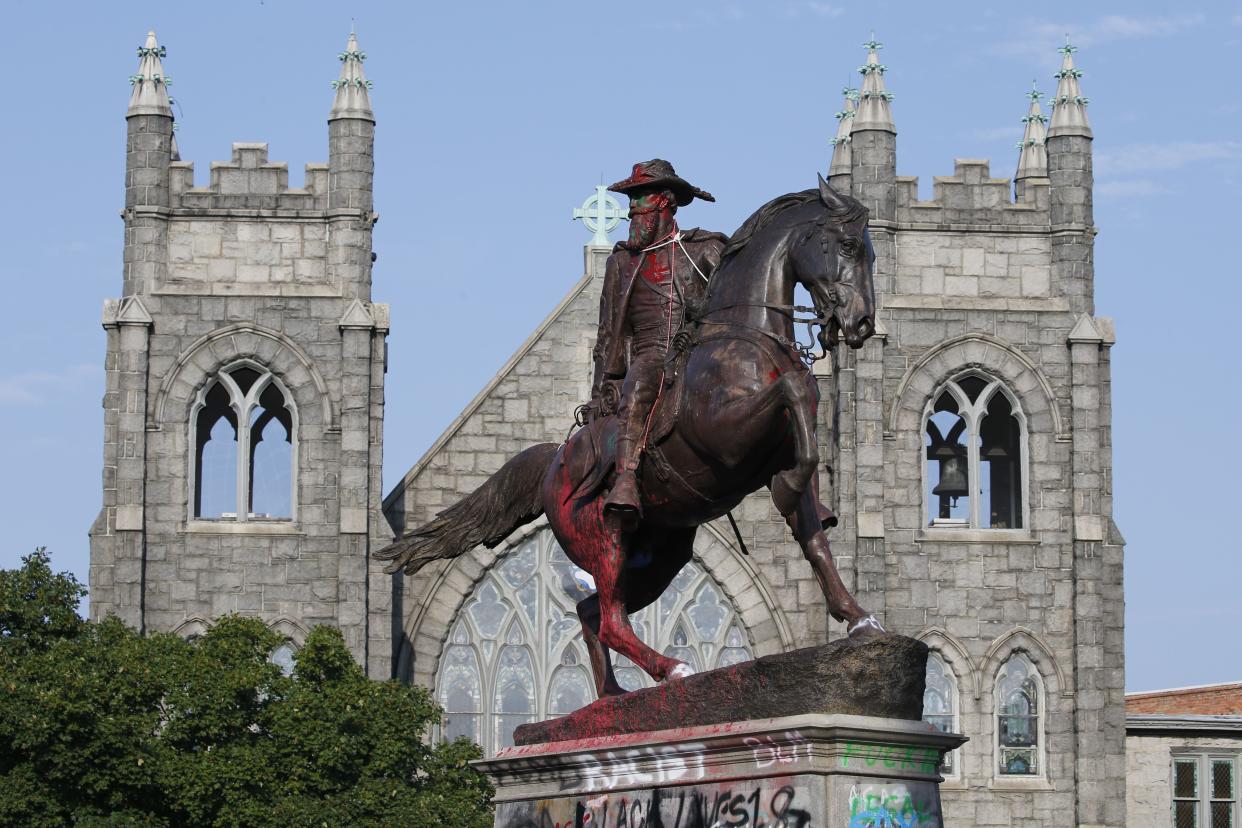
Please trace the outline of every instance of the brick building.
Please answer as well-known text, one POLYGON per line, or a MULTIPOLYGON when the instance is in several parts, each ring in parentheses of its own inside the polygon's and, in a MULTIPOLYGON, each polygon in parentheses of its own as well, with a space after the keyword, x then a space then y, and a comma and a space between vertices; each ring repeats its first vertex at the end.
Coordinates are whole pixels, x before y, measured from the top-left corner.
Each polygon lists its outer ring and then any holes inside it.
POLYGON ((1128 828, 1153 828, 1193 826, 1224 828, 1238 825, 1242 815, 1239 805, 1238 775, 1242 754, 1242 682, 1237 682, 1131 694, 1126 695, 1127 821, 1128 828))

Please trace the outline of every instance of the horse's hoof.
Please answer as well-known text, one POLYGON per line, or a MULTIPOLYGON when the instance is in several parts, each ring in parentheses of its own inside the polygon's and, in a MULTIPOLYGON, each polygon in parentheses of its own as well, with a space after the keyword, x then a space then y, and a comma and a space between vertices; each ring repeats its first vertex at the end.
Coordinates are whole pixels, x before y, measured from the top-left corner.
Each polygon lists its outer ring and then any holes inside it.
POLYGON ((685 678, 695 674, 695 670, 686 663, 679 663, 665 674, 664 682, 685 678))
POLYGON ((880 637, 887 634, 886 630, 874 615, 867 615, 851 624, 847 628, 847 633, 850 638, 864 639, 880 637))

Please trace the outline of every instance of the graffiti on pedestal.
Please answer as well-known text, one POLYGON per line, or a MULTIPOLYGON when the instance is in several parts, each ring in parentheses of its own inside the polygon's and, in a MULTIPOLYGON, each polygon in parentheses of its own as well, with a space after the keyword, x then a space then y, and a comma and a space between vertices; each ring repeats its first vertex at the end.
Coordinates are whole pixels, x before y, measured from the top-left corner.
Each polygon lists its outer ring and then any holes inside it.
POLYGON ((892 784, 857 784, 851 787, 849 794, 849 828, 936 828, 941 825, 938 808, 933 793, 925 790, 912 789, 905 784, 896 783, 892 784))
POLYGON ((504 803, 498 807, 496 825, 500 828, 812 828, 809 795, 777 780, 760 780, 737 785, 693 786, 556 799, 519 803, 504 803))
POLYGON ((914 770, 929 774, 937 773, 941 758, 941 752, 936 748, 928 747, 864 744, 846 742, 841 757, 841 766, 845 768, 864 766, 868 768, 882 767, 893 770, 914 770))
POLYGON ((678 785, 701 781, 705 775, 702 744, 686 744, 678 746, 647 747, 585 755, 579 780, 566 781, 566 785, 576 786, 581 783, 588 792, 608 791, 617 788, 678 785))

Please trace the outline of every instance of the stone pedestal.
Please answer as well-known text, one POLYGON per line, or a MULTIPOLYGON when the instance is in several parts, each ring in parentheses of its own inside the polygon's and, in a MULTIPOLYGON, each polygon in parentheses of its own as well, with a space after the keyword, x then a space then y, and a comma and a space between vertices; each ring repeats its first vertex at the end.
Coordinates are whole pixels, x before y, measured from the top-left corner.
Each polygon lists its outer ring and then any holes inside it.
POLYGON ((941 828, 938 766, 944 753, 964 743, 965 737, 944 734, 919 721, 843 714, 808 714, 526 745, 506 749, 497 758, 476 763, 496 783, 496 828, 711 828, 715 826, 751 826, 755 828, 899 828, 941 828))

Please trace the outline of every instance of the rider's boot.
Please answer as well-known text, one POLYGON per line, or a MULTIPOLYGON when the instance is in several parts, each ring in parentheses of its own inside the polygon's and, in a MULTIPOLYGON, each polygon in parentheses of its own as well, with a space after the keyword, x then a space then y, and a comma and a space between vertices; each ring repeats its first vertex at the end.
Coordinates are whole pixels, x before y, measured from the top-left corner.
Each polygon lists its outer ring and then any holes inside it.
POLYGON ((631 531, 637 527, 641 519, 641 498, 636 473, 638 467, 639 453, 639 442, 629 437, 620 437, 617 442, 617 474, 616 479, 604 503, 604 516, 606 524, 611 528, 624 531, 631 531))

